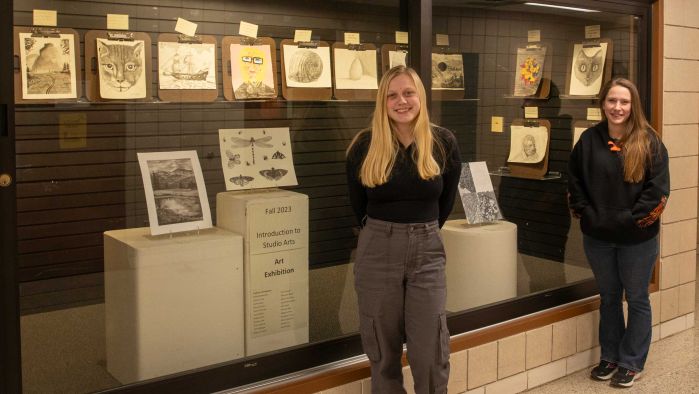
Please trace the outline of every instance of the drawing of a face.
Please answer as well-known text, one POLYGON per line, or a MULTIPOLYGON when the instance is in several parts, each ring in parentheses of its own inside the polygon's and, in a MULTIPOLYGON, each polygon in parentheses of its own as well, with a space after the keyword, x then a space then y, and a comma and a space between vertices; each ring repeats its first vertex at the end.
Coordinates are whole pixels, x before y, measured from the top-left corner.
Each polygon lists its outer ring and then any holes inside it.
POLYGON ((600 49, 591 56, 587 55, 584 50, 580 50, 575 60, 575 77, 585 86, 589 86, 601 76, 604 64, 604 58, 602 54, 602 49, 600 49))
POLYGON ((536 143, 535 139, 531 134, 527 134, 523 139, 522 146, 523 151, 526 158, 532 158, 537 155, 536 154, 536 143))
POLYGON ((142 74, 143 42, 138 42, 134 45, 122 44, 106 44, 97 40, 97 45, 99 56, 99 62, 101 67, 100 78, 104 80, 111 87, 119 92, 123 92, 129 89, 137 83, 142 74))
POLYGON ((618 85, 611 88, 604 99, 603 107, 606 119, 610 125, 625 126, 631 114, 631 94, 628 88, 618 85))
POLYGON ((421 104, 414 81, 409 75, 404 73, 393 78, 389 84, 387 96, 387 106, 386 110, 390 118, 396 127, 401 128, 410 126, 414 121, 420 112, 421 104))
POLYGON ((240 53, 240 68, 244 81, 255 84, 260 83, 264 77, 264 70, 263 65, 265 61, 263 52, 256 48, 249 47, 241 49, 240 53))

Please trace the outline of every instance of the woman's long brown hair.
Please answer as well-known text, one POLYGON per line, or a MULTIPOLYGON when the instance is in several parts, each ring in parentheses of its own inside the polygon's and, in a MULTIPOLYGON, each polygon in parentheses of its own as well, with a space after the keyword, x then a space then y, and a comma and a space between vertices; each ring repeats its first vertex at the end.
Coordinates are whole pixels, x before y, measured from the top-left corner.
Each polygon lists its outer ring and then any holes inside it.
POLYGON ((620 141, 622 151, 624 166, 624 181, 632 183, 637 183, 643 180, 645 170, 652 159, 652 138, 660 139, 658 132, 651 127, 645 116, 641 105, 640 96, 636 87, 631 81, 623 78, 614 78, 605 84, 601 92, 599 105, 604 115, 604 104, 611 87, 620 86, 628 89, 631 95, 631 112, 627 122, 626 129, 620 141))

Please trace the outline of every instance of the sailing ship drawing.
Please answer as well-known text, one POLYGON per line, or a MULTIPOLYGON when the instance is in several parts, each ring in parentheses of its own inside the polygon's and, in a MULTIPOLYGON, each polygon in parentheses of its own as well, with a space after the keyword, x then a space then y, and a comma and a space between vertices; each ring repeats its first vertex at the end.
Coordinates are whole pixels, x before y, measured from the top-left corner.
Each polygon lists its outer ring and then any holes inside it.
POLYGON ((159 46, 160 58, 165 60, 159 65, 159 77, 160 89, 216 89, 215 60, 215 48, 213 44, 187 44, 172 42, 159 42, 159 46))

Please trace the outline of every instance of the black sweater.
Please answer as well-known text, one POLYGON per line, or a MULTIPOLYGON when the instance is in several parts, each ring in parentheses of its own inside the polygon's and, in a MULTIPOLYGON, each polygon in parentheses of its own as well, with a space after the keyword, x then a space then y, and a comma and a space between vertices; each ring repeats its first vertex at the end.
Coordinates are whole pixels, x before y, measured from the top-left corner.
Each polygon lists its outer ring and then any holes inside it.
POLYGON ((451 131, 440 127, 432 126, 433 134, 441 143, 444 149, 445 157, 440 154, 436 143, 433 155, 442 170, 441 175, 429 180, 420 179, 416 165, 411 156, 414 148, 414 143, 405 148, 401 145, 388 181, 384 184, 370 188, 363 186, 359 178, 359 172, 370 143, 370 132, 364 131, 347 156, 347 177, 351 204, 358 221, 362 226, 366 215, 375 219, 399 223, 423 223, 438 219, 440 228, 447 219, 453 207, 461 169, 460 156, 455 137, 451 131))
POLYGON ((670 189, 667 150, 660 140, 650 130, 651 142, 651 161, 647 164, 643 181, 636 183, 625 182, 623 178, 623 158, 620 150, 612 150, 607 122, 604 121, 585 131, 571 153, 568 170, 569 205, 574 216, 579 217, 583 233, 597 239, 609 242, 627 244, 639 243, 650 239, 659 233, 659 218, 666 204, 670 189))

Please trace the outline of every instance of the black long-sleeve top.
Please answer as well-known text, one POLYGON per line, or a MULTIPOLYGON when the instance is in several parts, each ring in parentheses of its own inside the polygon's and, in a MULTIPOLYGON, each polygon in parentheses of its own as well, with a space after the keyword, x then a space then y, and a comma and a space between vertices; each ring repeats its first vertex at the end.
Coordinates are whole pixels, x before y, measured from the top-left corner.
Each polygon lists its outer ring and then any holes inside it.
POLYGON ((670 189, 670 181, 668 165, 668 154, 666 148, 655 134, 649 131, 651 142, 651 160, 647 164, 643 180, 637 183, 625 182, 623 174, 623 157, 619 148, 615 149, 614 141, 609 137, 607 121, 603 121, 585 131, 571 153, 568 170, 569 205, 573 215, 580 218, 582 233, 604 241, 628 244, 643 242, 657 235, 659 231, 659 218, 666 204, 670 189))
POLYGON ((347 157, 347 175, 350 201, 358 221, 362 226, 365 216, 381 220, 399 223, 420 223, 438 220, 440 228, 447 219, 452 209, 456 195, 461 168, 460 156, 455 137, 452 132, 444 128, 432 126, 433 135, 445 149, 442 155, 435 142, 433 154, 442 171, 440 175, 428 180, 420 179, 416 164, 412 158, 414 143, 406 148, 401 145, 388 181, 384 184, 369 188, 363 185, 359 177, 360 168, 367 153, 370 141, 370 132, 364 132, 352 148, 347 157))

